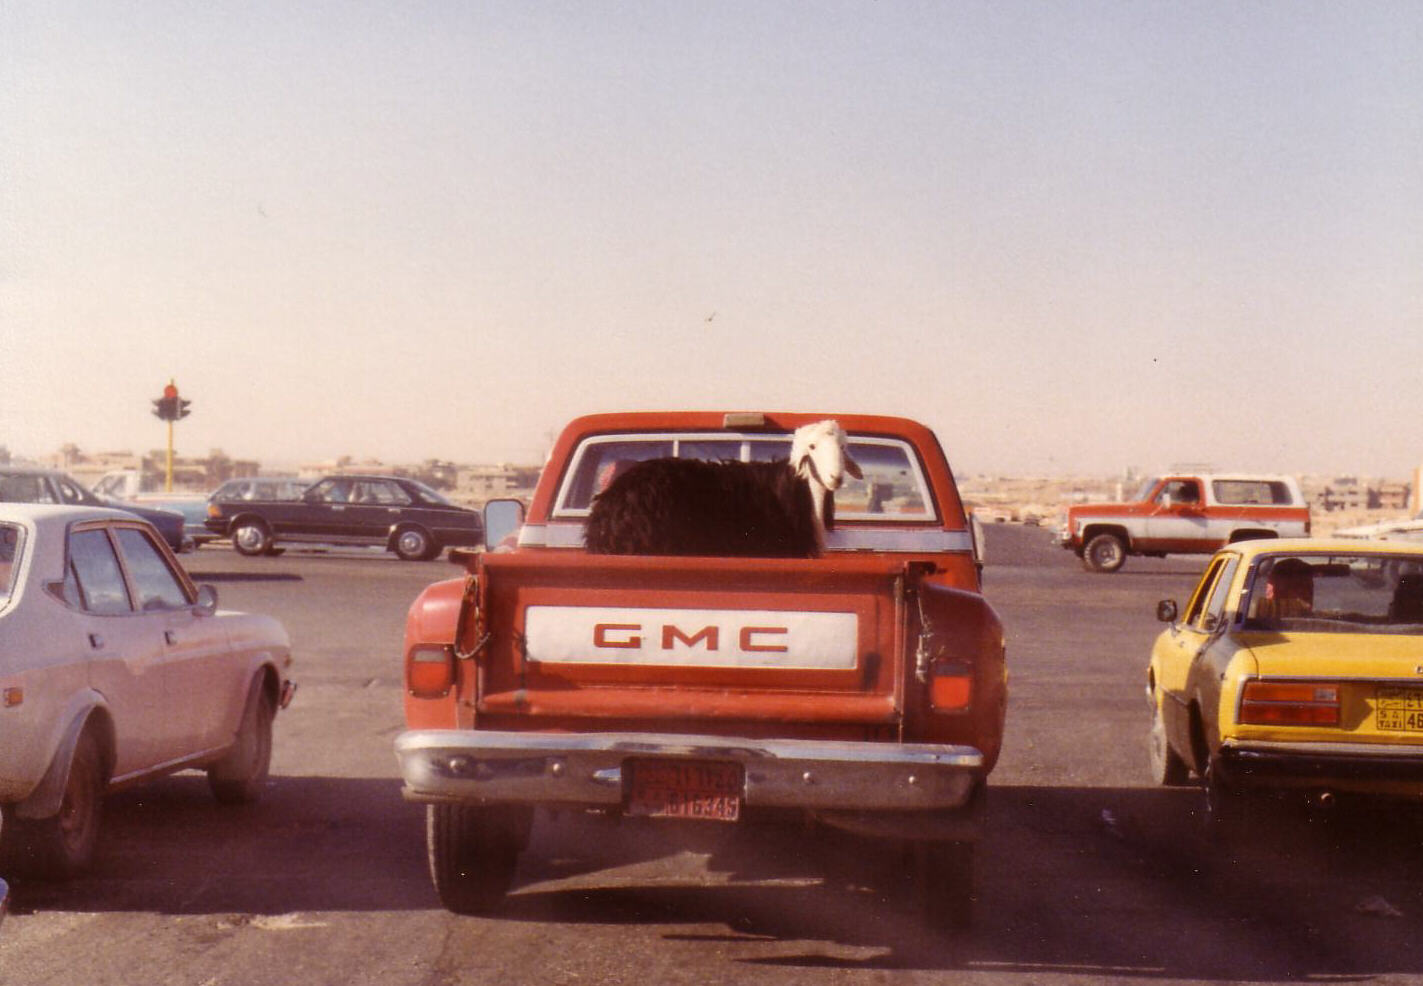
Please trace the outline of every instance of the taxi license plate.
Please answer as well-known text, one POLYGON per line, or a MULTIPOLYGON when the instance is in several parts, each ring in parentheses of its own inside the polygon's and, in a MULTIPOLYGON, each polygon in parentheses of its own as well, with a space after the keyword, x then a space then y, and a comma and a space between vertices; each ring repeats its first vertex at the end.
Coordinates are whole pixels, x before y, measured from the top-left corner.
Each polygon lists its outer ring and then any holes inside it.
POLYGON ((1388 731, 1413 732, 1423 732, 1423 689, 1400 686, 1379 686, 1376 695, 1376 721, 1378 729, 1388 731))
POLYGON ((733 822, 739 818, 744 784, 743 766, 734 762, 692 760, 633 759, 624 764, 628 779, 628 813, 637 816, 705 819, 733 822))

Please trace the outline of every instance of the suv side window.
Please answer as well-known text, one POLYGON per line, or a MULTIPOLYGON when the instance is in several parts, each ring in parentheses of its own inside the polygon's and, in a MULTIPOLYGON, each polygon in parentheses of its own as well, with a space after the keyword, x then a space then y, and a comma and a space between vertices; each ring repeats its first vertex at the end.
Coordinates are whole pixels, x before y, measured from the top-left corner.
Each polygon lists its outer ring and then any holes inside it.
POLYGON ((1199 484, 1193 480, 1173 480, 1166 483, 1157 498, 1157 502, 1162 505, 1170 505, 1174 503, 1200 503, 1201 497, 1199 484))
POLYGON ((103 614, 130 613, 133 608, 118 560, 106 531, 100 528, 74 532, 69 539, 69 565, 65 582, 65 599, 92 613, 103 614))
POLYGON ((1288 485, 1281 481, 1253 480, 1219 480, 1212 482, 1213 493, 1217 501, 1223 504, 1240 505, 1288 505, 1293 501, 1288 485))
POLYGON ((116 533, 139 599, 139 608, 146 610, 182 608, 190 604, 185 588, 169 567, 166 560, 144 531, 129 527, 117 528, 116 533))

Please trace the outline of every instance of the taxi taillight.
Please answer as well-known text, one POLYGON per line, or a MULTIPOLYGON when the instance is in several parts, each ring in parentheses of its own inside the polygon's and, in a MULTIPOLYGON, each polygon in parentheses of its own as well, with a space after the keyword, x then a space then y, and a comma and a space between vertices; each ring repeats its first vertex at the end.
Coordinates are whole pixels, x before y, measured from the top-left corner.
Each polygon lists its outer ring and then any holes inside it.
POLYGON ((1304 725, 1337 726, 1340 722, 1340 690, 1338 684, 1319 682, 1286 682, 1252 681, 1245 684, 1240 705, 1240 722, 1246 724, 1275 725, 1304 725))
POLYGON ((455 665, 453 653, 449 647, 418 646, 411 649, 407 656, 406 667, 406 683, 410 694, 417 698, 441 698, 448 694, 455 681, 455 665))

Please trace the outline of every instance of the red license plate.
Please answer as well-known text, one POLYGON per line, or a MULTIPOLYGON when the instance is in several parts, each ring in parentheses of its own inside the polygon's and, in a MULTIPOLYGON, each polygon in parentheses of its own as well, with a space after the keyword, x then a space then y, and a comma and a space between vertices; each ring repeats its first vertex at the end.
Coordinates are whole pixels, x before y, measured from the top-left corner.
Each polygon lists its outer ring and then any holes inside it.
POLYGON ((733 822, 739 818, 744 782, 742 765, 732 762, 662 759, 634 759, 626 762, 624 768, 628 776, 628 811, 630 815, 714 820, 733 822))

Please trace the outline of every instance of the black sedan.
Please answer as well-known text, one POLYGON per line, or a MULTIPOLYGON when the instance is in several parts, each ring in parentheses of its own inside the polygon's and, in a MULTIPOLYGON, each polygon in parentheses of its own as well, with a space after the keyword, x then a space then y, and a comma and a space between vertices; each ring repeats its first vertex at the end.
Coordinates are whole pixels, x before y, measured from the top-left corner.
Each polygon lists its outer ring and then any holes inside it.
POLYGON ((0 470, 0 502, 46 503, 115 508, 129 512, 151 523, 175 552, 192 549, 194 542, 184 531, 184 516, 177 511, 140 505, 110 497, 99 496, 62 471, 48 469, 16 466, 2 466, 0 470))
POLYGON ((434 558, 446 547, 474 547, 483 544, 483 522, 480 512, 455 505, 426 484, 404 477, 376 475, 335 475, 317 481, 297 500, 209 501, 207 526, 214 534, 231 538, 234 549, 245 555, 272 554, 282 550, 281 545, 301 543, 380 546, 407 561, 434 558))

